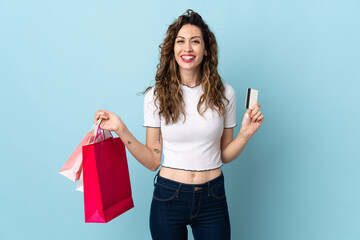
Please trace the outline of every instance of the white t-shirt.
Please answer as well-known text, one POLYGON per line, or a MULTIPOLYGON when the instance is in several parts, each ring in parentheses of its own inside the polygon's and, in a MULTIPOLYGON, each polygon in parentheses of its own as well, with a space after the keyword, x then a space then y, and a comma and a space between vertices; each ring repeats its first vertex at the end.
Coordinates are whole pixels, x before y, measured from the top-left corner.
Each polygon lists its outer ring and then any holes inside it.
MULTIPOLYGON (((157 127, 161 128, 163 147, 164 160, 162 166, 167 167, 186 170, 195 170, 200 171, 214 169, 222 166, 220 143, 224 128, 232 128, 236 126, 236 97, 234 89, 229 85, 223 82, 225 89, 225 96, 229 101, 229 105, 224 99, 225 105, 225 115, 223 116, 214 111, 209 108, 203 113, 204 117, 199 114, 197 110, 197 106, 200 98, 203 93, 201 84, 194 87, 189 87, 182 84, 181 88, 183 92, 184 110, 187 120, 183 123, 184 117, 181 113, 179 119, 175 124, 165 124, 165 119, 159 116, 159 110, 154 103, 154 87, 147 92, 144 99, 144 127, 157 127)), ((156 104, 159 108, 159 103, 156 104)))

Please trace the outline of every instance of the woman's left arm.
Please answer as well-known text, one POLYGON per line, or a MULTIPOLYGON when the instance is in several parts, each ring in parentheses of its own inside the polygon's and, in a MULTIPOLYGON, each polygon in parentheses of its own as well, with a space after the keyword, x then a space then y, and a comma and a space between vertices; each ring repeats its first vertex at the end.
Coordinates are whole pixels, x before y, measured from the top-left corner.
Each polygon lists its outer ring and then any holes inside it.
POLYGON ((221 140, 221 157, 223 163, 228 163, 232 161, 241 154, 241 153, 249 140, 262 124, 264 116, 262 115, 260 110, 261 104, 257 103, 258 104, 253 105, 251 109, 248 109, 244 115, 241 128, 236 138, 233 140, 233 128, 225 129, 224 130, 221 140))

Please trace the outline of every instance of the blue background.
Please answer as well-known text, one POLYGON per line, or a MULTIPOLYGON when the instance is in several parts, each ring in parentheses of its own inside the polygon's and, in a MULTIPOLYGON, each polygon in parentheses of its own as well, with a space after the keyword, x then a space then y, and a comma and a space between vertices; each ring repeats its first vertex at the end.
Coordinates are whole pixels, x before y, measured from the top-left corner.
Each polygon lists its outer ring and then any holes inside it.
POLYGON ((101 108, 113 111, 121 117, 135 137, 144 144, 146 130, 143 126, 143 96, 137 94, 153 83, 159 56, 159 44, 163 41, 168 26, 189 8, 199 13, 209 25, 217 38, 219 49, 219 72, 224 81, 233 86, 237 94, 237 135, 243 118, 246 87, 258 89, 264 123, 237 159, 223 167, 232 227, 232 239, 263 240, 360 240, 359 145, 359 123, 360 3, 354 0, 304 0, 288 1, 284 0, 190 1, 173 2, 167 1, 22 1, 0 0, 0 49, 1 145, 0 204, 1 208, 0 227, 0 239, 150 239, 148 218, 153 189, 153 178, 155 173, 145 168, 128 153, 128 160, 135 207, 107 224, 84 224, 83 194, 74 190, 76 184, 57 173, 60 169, 92 124, 94 113, 101 108))

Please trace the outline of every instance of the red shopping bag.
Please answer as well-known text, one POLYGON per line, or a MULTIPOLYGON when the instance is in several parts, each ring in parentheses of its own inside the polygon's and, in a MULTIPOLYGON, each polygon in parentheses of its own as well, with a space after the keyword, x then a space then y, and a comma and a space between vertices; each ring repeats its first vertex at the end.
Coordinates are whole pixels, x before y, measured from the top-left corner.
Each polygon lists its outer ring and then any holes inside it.
MULTIPOLYGON (((83 159, 83 175, 84 197, 85 219, 85 223, 105 223, 115 218, 125 212, 134 207, 132 196, 129 173, 125 149, 125 146, 119 137, 115 138, 112 137, 97 143, 87 145, 82 147, 83 159)), ((102 135, 99 127, 98 132, 102 135)))

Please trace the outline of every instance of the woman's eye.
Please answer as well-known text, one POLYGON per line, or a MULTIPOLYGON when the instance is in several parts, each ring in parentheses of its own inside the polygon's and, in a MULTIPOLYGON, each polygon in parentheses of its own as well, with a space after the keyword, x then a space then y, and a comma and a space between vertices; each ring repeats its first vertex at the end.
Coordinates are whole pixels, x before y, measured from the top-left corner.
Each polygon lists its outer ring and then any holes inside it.
MULTIPOLYGON (((185 42, 183 40, 179 40, 175 43, 180 43, 185 42)), ((201 43, 197 40, 196 40, 194 41, 192 42, 194 43, 201 43)))

